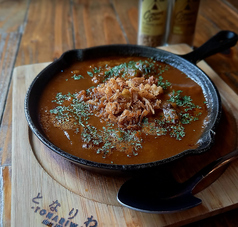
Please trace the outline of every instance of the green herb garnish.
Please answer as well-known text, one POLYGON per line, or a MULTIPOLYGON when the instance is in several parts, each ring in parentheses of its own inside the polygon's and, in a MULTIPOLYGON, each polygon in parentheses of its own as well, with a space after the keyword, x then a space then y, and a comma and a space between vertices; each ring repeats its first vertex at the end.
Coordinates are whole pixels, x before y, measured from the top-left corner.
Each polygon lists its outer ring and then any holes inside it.
POLYGON ((163 81, 163 77, 161 76, 159 76, 158 81, 158 82, 157 86, 161 86, 164 90, 171 86, 171 83, 166 80, 167 81, 163 81))
POLYGON ((92 72, 88 71, 87 70, 87 74, 91 77, 93 77, 94 76, 92 72))
POLYGON ((81 75, 77 75, 75 74, 71 77, 75 80, 79 80, 83 78, 85 78, 81 75))

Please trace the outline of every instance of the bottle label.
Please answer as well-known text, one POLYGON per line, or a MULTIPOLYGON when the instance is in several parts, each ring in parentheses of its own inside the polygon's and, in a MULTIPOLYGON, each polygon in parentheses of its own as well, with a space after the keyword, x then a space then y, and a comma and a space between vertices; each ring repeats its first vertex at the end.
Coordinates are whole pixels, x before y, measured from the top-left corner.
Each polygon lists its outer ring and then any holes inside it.
POLYGON ((199 0, 176 0, 175 4, 174 13, 174 17, 173 32, 174 34, 185 35, 191 35, 194 33, 195 29, 196 20, 199 6, 199 0))
POLYGON ((141 4, 140 25, 139 29, 141 34, 143 34, 151 36, 156 36, 161 35, 165 32, 165 28, 167 12, 167 7, 168 1, 166 0, 142 0, 141 4))

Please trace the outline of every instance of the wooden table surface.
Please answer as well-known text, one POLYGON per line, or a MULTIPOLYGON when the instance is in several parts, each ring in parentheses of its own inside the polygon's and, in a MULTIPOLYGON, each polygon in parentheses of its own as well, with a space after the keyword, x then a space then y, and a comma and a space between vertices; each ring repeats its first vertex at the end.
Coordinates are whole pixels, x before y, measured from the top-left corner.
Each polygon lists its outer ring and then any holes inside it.
MULTIPOLYGON (((11 222, 11 155, 12 101, 11 103, 12 91, 11 81, 14 67, 29 64, 48 62, 52 61, 60 56, 64 52, 70 49, 79 48, 84 48, 98 45, 111 44, 136 44, 138 27, 138 0, 22 0, 0 0, 0 116, 0 222, 0 226, 10 226, 11 222)), ((194 47, 198 47, 220 30, 230 30, 238 32, 238 2, 235 0, 201 0, 194 42, 194 47)), ((205 60, 221 78, 238 94, 238 44, 230 50, 211 56, 205 60)), ((238 226, 237 210, 233 210, 189 225, 194 227, 207 226, 216 226, 220 227, 229 226, 238 226)))

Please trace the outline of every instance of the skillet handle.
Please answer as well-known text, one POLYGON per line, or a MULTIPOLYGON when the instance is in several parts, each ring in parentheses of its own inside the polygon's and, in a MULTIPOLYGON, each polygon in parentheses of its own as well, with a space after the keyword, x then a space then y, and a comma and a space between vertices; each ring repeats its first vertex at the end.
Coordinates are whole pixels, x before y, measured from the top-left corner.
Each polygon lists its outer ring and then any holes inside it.
POLYGON ((183 58, 189 61, 194 64, 198 63, 201 60, 205 59, 205 58, 217 53, 225 50, 228 49, 236 44, 238 40, 238 35, 235 33, 231 31, 221 31, 218 33, 201 46, 195 50, 189 53, 184 55, 179 55, 183 58))

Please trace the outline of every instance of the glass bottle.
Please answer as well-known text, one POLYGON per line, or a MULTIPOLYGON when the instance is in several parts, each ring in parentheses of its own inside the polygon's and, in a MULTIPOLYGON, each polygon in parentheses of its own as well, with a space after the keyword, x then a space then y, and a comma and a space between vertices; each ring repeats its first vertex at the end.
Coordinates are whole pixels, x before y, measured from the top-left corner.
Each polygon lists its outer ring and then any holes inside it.
POLYGON ((171 9, 171 16, 170 25, 167 43, 172 44, 185 43, 191 46, 193 45, 193 41, 194 37, 197 18, 199 7, 200 0, 171 0, 170 11, 171 9))
POLYGON ((166 31, 166 26, 168 10, 168 0, 140 0, 139 3, 139 17, 138 34, 137 43, 140 45, 149 46, 154 47, 164 45, 165 41, 166 31))

